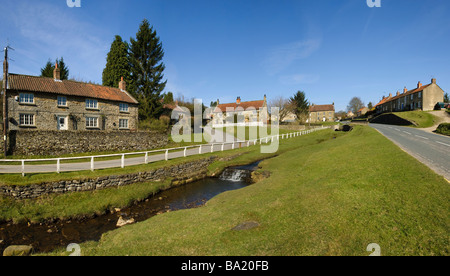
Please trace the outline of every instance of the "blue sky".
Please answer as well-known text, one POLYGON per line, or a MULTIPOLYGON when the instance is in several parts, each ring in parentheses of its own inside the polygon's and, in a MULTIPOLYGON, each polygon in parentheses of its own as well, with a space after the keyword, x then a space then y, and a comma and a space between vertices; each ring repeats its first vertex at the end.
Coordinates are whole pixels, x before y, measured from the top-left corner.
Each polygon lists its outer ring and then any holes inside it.
POLYGON ((383 95, 416 86, 418 81, 427 84, 433 76, 444 91, 450 91, 450 0, 381 0, 381 8, 369 8, 364 0, 197 0, 81 0, 81 8, 69 8, 64 0, 1 0, 3 14, 0 20, 0 46, 4 47, 8 42, 16 50, 11 52, 10 73, 37 75, 48 60, 63 57, 70 70, 70 76, 79 80, 100 82, 108 51, 115 35, 119 35, 127 41, 134 37, 142 20, 148 19, 159 35, 164 48, 165 77, 168 81, 166 91, 172 91, 177 96, 183 95, 186 99, 199 98, 207 105, 218 98, 222 103, 235 101, 238 95, 244 101, 262 99, 265 93, 271 99, 278 96, 289 97, 299 90, 303 90, 311 103, 326 104, 335 102, 336 110, 344 110, 353 96, 358 96, 366 103, 379 101, 383 95))

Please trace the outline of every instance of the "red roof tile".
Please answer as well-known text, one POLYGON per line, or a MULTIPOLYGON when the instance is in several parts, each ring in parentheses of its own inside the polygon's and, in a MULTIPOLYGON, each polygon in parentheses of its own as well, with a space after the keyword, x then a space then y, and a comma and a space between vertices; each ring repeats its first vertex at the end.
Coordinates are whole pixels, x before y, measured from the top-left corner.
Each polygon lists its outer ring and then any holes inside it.
POLYGON ((12 90, 32 92, 36 92, 51 93, 61 95, 66 95, 100 99, 120 102, 136 104, 139 102, 125 91, 115 88, 79 82, 66 80, 61 81, 50 78, 32 76, 13 74, 9 74, 8 80, 9 87, 8 89, 12 90))
POLYGON ((310 106, 309 110, 311 111, 309 112, 316 112, 331 111, 335 111, 335 109, 334 105, 312 105, 314 106, 310 106))
POLYGON ((237 107, 240 107, 246 110, 252 107, 256 109, 254 110, 259 110, 259 109, 264 107, 265 101, 263 100, 259 100, 261 101, 255 101, 241 102, 240 104, 234 103, 219 104, 216 108, 215 107, 214 113, 225 112, 227 112, 227 109, 232 109, 233 111, 237 109, 237 107))
POLYGON ((426 88, 432 84, 430 83, 431 84, 424 85, 420 87, 416 88, 413 89, 395 96, 393 97, 390 96, 385 98, 378 103, 375 107, 379 106, 379 105, 387 103, 412 94, 422 91, 426 88))

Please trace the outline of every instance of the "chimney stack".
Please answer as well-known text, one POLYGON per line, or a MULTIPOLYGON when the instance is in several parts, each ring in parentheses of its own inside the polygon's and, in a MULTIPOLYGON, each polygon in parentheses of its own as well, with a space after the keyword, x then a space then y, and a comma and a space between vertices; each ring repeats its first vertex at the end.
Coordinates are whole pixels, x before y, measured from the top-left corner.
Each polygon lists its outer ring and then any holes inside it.
POLYGON ((422 85, 420 81, 419 80, 417 87, 418 88, 422 87, 422 85))
POLYGON ((238 97, 237 98, 236 104, 239 105, 240 105, 241 101, 241 99, 242 98, 238 97))
POLYGON ((408 92, 407 91, 407 88, 405 86, 403 92, 404 93, 408 92))
POLYGON ((126 82, 125 82, 123 77, 121 77, 121 81, 119 83, 119 89, 123 91, 126 91, 126 82))
POLYGON ((436 78, 432 78, 431 82, 434 84, 436 84, 436 78))
POLYGON ((55 80, 60 80, 61 78, 61 71, 58 67, 58 65, 59 64, 55 63, 55 68, 53 73, 54 79, 55 80))
POLYGON ((398 92, 397 90, 396 96, 399 96, 400 94, 399 90, 398 92))

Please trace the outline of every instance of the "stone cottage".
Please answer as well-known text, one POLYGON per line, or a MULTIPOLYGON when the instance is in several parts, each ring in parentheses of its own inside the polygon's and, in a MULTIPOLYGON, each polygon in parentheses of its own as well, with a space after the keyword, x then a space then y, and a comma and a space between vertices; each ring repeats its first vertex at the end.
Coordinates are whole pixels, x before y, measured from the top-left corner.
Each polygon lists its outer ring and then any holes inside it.
POLYGON ((310 123, 331 122, 335 121, 335 109, 334 102, 333 104, 321 105, 316 105, 312 104, 309 108, 309 118, 307 122, 310 123))
POLYGON ((122 78, 118 88, 109 87, 74 81, 60 79, 60 69, 56 67, 53 78, 48 78, 14 74, 8 74, 7 105, 9 130, 30 130, 63 131, 70 130, 74 131, 129 130, 136 130, 138 125, 138 101, 131 96, 126 90, 126 85, 122 78))
POLYGON ((391 92, 388 96, 383 96, 382 100, 375 106, 377 113, 390 112, 410 111, 415 110, 430 111, 434 109, 437 103, 443 102, 444 96, 444 91, 437 84, 436 80, 434 77, 429 84, 424 85, 419 81, 416 88, 409 90, 405 87, 402 93, 398 91, 394 97, 391 92))
POLYGON ((217 105, 214 109, 210 115, 213 123, 213 127, 223 127, 235 125, 258 126, 262 126, 268 124, 269 118, 267 103, 267 98, 264 94, 264 99, 255 101, 241 101, 241 97, 237 97, 237 102, 221 104, 217 99, 217 105))

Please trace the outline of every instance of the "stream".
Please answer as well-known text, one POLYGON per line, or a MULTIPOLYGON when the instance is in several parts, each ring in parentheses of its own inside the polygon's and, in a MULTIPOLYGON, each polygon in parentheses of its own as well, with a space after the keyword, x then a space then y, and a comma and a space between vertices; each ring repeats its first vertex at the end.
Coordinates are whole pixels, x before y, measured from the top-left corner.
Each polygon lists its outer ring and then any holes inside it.
POLYGON ((147 199, 132 206, 118 210, 114 213, 109 212, 103 215, 90 218, 67 220, 55 220, 51 223, 31 224, 23 223, 19 224, 7 223, 0 224, 0 252, 12 245, 32 245, 34 253, 42 253, 49 252, 58 248, 65 247, 72 243, 82 243, 88 241, 99 241, 103 233, 119 228, 116 223, 120 220, 125 221, 132 220, 134 223, 144 221, 156 215, 171 211, 201 207, 210 199, 226 191, 237 190, 250 185, 251 171, 257 170, 259 162, 250 165, 228 168, 217 178, 208 178, 161 192, 147 199))

